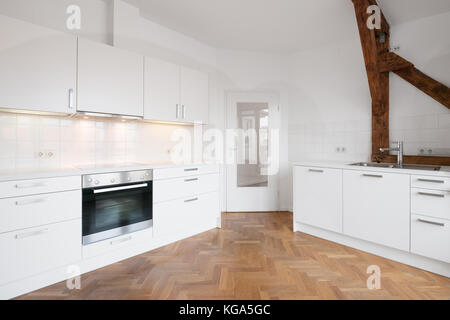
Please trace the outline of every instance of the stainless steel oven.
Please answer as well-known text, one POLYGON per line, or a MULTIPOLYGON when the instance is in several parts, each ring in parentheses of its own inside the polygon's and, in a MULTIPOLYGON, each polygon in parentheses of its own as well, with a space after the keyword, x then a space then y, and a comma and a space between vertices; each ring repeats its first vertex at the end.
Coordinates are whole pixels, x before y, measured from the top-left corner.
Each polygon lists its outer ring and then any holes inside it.
POLYGON ((83 246, 92 243, 152 227, 152 188, 153 170, 146 170, 144 171, 136 171, 98 174, 92 175, 85 175, 82 180, 83 206, 82 222, 83 246))

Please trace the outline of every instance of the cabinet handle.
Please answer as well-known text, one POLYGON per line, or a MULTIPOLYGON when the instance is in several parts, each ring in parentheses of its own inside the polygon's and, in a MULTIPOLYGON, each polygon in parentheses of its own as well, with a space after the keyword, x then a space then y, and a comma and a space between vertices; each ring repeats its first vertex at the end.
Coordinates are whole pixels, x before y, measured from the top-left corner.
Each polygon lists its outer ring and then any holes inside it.
POLYGON ((39 198, 41 199, 36 199, 24 201, 16 201, 15 204, 17 206, 21 206, 33 204, 45 202, 47 198, 39 198))
POLYGON ((179 104, 176 104, 176 117, 177 119, 181 116, 178 115, 180 114, 179 111, 179 104))
POLYGON ((19 189, 32 188, 39 187, 43 187, 46 185, 43 183, 33 183, 29 184, 17 184, 16 183, 15 188, 19 189))
POLYGON ((183 180, 186 182, 190 182, 197 181, 200 179, 198 178, 194 178, 190 179, 187 179, 183 180))
POLYGON ((184 201, 185 203, 197 201, 199 199, 197 198, 192 198, 194 199, 189 199, 184 201))
POLYGON ((128 237, 116 240, 110 242, 110 245, 115 245, 126 242, 132 240, 133 237, 132 236, 128 236, 128 237))
POLYGON ((74 106, 74 88, 73 90, 72 88, 68 90, 69 100, 69 107, 71 110, 74 106))
POLYGON ((184 169, 185 172, 198 171, 198 168, 190 168, 188 169, 184 169))
POLYGON ((185 119, 186 113, 186 108, 184 104, 182 106, 182 118, 185 119))
POLYGON ((440 223, 427 220, 421 219, 420 218, 416 220, 422 223, 430 224, 444 227, 445 225, 444 223, 440 223))
POLYGON ((40 235, 45 233, 49 231, 49 229, 48 228, 37 231, 29 232, 28 233, 16 234, 15 237, 17 239, 22 239, 26 238, 40 235))
POLYGON ((322 173, 324 173, 324 170, 314 169, 309 169, 309 172, 322 173))
POLYGON ((419 178, 418 181, 423 182, 437 183, 442 184, 446 182, 443 180, 439 180, 425 179, 419 178))
POLYGON ((362 174, 362 176, 366 177, 379 178, 383 178, 383 175, 368 174, 362 174))
POLYGON ((436 197, 443 198, 446 196, 443 194, 439 194, 424 192, 418 192, 419 195, 427 196, 436 197))

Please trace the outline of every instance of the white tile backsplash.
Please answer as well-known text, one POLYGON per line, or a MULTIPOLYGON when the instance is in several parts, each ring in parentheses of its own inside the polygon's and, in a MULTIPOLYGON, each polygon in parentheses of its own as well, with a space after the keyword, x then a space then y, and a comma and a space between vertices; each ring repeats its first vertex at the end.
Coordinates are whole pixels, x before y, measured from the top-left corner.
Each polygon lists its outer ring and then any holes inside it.
MULTIPOLYGON (((55 168, 79 165, 126 162, 150 162, 169 161, 171 157, 169 151, 176 143, 171 140, 171 134, 181 126, 130 121, 124 122, 119 120, 79 119, 4 113, 0 113, 0 170, 5 170, 17 168, 55 168)), ((192 132, 192 128, 187 125, 182 128, 192 132)))

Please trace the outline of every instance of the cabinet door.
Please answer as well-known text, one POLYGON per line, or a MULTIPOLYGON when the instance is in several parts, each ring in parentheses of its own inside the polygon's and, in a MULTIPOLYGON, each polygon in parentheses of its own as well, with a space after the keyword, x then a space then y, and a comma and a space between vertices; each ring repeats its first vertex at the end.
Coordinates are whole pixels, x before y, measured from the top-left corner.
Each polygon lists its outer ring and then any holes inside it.
POLYGON ((34 275, 73 263, 79 262, 81 258, 81 219, 75 220, 7 233, 0 234, 0 251, 2 254, 0 261, 0 285, 34 275))
POLYGON ((143 116, 143 83, 144 61, 143 56, 113 47, 79 38, 78 51, 78 111, 84 111, 113 114, 135 116, 143 116))
POLYGON ((0 15, 0 107, 27 110, 66 113, 75 113, 76 63, 77 41, 76 37, 44 28, 0 15))
POLYGON ((150 120, 175 121, 181 121, 180 88, 180 67, 177 65, 157 59, 145 57, 145 82, 144 117, 150 120))
POLYGON ((336 169, 314 168, 300 167, 298 166, 294 168, 294 212, 296 221, 302 223, 337 232, 342 232, 342 170, 336 169))
POLYGON ((182 118, 188 122, 200 122, 205 124, 208 123, 209 113, 209 80, 208 75, 199 71, 184 67, 181 67, 181 92, 182 118))
POLYGON ((357 171, 345 170, 344 175, 343 187, 344 197, 344 225, 343 230, 345 234, 358 238, 395 248, 407 251, 409 250, 410 228, 410 190, 409 175, 385 173, 357 171))

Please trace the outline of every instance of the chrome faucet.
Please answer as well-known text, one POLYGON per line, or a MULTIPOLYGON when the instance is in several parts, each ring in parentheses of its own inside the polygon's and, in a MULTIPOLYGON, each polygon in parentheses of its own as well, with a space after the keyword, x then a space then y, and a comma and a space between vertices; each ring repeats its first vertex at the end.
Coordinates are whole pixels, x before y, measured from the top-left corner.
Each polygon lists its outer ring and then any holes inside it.
POLYGON ((382 152, 391 151, 396 151, 397 153, 397 164, 400 168, 403 167, 403 158, 404 148, 403 141, 398 141, 400 142, 396 142, 397 146, 398 147, 392 148, 382 148, 378 149, 382 152))

